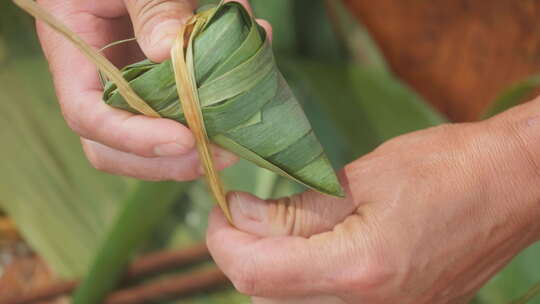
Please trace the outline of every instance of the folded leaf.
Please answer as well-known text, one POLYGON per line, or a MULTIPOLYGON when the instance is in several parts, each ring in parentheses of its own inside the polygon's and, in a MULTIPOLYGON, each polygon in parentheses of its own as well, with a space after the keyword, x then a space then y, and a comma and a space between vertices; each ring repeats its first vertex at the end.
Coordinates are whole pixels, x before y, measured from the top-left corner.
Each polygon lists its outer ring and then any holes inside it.
MULTIPOLYGON (((228 2, 201 13, 209 16, 206 24, 193 41, 193 57, 198 93, 207 131, 211 140, 232 152, 259 165, 323 193, 342 197, 343 191, 333 170, 301 107, 275 63, 273 53, 265 32, 238 2, 228 2)), ((123 68, 123 75, 135 92, 163 117, 186 123, 178 95, 171 61, 156 64, 146 60, 123 68)), ((105 85, 104 101, 111 106, 137 113, 122 97, 114 83, 110 82, 105 85)))

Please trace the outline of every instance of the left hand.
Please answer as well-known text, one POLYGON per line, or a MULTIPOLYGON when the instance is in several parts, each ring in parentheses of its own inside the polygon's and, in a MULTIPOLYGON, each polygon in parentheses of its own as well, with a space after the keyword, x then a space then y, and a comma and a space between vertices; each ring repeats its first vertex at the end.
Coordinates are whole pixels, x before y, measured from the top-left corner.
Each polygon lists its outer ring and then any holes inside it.
MULTIPOLYGON (((103 90, 96 67, 76 47, 48 26, 38 21, 36 25, 42 47, 48 62, 63 115, 70 128, 80 136, 84 151, 91 165, 97 169, 108 173, 153 181, 166 180, 187 181, 199 178, 203 171, 195 146, 195 140, 190 130, 185 126, 169 119, 148 117, 134 114, 107 106, 102 100, 103 90)), ((65 24, 92 47, 99 49, 112 42, 136 36, 138 43, 128 43, 107 49, 105 53, 110 61, 120 67, 141 60, 145 57, 155 62, 162 62, 169 57, 170 50, 181 26, 193 15, 193 11, 198 5, 198 0, 111 0, 107 1, 67 0, 37 0, 45 9, 65 24)), ((233 154, 213 145, 213 152, 216 168, 223 169, 232 165, 239 159, 233 154)), ((258 19, 260 25, 265 28, 271 38, 271 28, 268 22, 258 19)), ((235 0, 250 10, 249 0, 235 0)))
POLYGON ((540 238, 540 174, 535 164, 540 163, 540 120, 531 116, 531 110, 539 106, 539 100, 490 120, 478 123, 446 125, 408 134, 389 141, 372 153, 348 165, 340 177, 348 193, 347 199, 337 199, 311 192, 279 200, 265 202, 246 194, 230 194, 230 203, 236 228, 229 225, 220 211, 216 209, 211 216, 207 242, 215 260, 240 292, 254 296, 254 303, 319 303, 323 304, 340 303, 466 303, 496 273, 521 251, 540 238))

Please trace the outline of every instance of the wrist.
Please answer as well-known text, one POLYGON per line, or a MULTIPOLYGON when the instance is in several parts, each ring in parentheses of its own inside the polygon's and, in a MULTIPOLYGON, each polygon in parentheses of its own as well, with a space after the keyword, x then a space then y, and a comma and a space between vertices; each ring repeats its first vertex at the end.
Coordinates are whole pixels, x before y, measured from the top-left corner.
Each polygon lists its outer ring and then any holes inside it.
POLYGON ((498 173, 495 178, 502 179, 509 196, 515 200, 513 207, 516 214, 521 215, 524 220, 524 224, 533 235, 534 241, 540 240, 540 113, 538 109, 540 105, 540 99, 511 109, 485 122, 486 131, 496 141, 495 145, 499 147, 497 153, 499 154, 495 166, 499 167, 498 173))

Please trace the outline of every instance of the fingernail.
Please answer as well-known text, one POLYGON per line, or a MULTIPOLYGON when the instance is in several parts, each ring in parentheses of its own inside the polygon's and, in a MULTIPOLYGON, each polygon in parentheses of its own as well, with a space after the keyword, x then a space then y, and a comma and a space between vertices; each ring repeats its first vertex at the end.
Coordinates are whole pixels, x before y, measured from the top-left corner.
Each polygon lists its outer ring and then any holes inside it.
POLYGON ((229 200, 230 208, 233 216, 233 220, 237 220, 241 221, 247 219, 252 221, 263 222, 267 207, 266 202, 254 196, 244 193, 231 193, 229 200))
POLYGON ((166 144, 163 144, 159 145, 154 148, 154 153, 158 156, 165 157, 180 156, 185 154, 190 151, 185 147, 177 143, 170 143, 166 144))

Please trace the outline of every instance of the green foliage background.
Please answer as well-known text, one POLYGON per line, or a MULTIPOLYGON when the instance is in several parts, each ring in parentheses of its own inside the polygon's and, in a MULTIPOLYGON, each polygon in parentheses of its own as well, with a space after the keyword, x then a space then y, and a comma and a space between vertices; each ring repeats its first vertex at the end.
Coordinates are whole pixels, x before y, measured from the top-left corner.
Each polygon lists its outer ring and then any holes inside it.
MULTIPOLYGON (((61 277, 80 277, 87 273, 104 240, 113 228, 117 215, 126 208, 126 196, 147 184, 99 173, 90 167, 83 155, 77 138, 65 125, 56 102, 46 64, 40 52, 33 28, 33 21, 8 1, 1 1, 0 6, 0 156, 0 207, 14 219, 28 241, 52 266, 61 277)), ((332 24, 322 0, 252 0, 256 16, 270 20, 274 27, 274 46, 278 63, 301 101, 333 163, 338 168, 371 150, 386 139, 411 131, 446 122, 444 116, 431 108, 416 94, 392 75, 366 31, 337 7, 339 19, 332 24), (359 47, 369 56, 358 59, 355 54, 359 47)), ((153 202, 167 205, 158 224, 149 231, 150 237, 137 241, 143 242, 142 251, 188 246, 204 239, 207 212, 214 206, 203 183, 179 184, 172 202, 153 202)), ((506 303, 522 294, 540 278, 540 244, 524 252, 490 282, 478 295, 476 303, 506 303)), ((299 186, 243 162, 223 174, 228 188, 249 191, 264 197, 286 195, 303 190, 299 186)), ((503 93, 487 116, 522 101, 538 85, 535 77, 503 93)), ((180 303, 248 303, 247 299, 231 289, 182 299, 180 303)), ((529 303, 540 303, 539 299, 529 303)))

